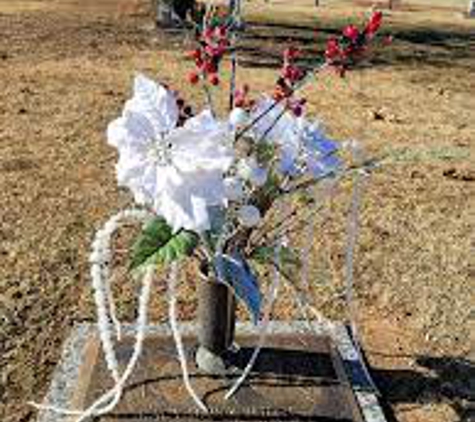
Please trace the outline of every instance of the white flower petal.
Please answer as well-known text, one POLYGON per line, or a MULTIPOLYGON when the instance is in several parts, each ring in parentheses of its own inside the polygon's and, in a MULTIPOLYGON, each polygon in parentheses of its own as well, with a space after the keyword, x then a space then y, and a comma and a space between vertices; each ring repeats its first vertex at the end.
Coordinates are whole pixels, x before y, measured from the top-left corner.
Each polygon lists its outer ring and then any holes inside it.
POLYGON ((198 232, 201 232, 210 228, 210 223, 207 209, 211 206, 219 205, 223 205, 224 199, 224 185, 222 176, 220 172, 199 171, 194 173, 183 173, 180 185, 168 184, 156 201, 155 208, 156 212, 164 217, 165 219, 174 229, 181 228, 198 232))
POLYGON ((124 130, 127 131, 127 137, 125 140, 124 144, 129 145, 140 145, 144 146, 152 144, 155 140, 154 124, 148 119, 146 115, 129 110, 124 112, 123 118, 124 124, 124 130))
POLYGON ((139 73, 134 80, 134 94, 131 100, 126 103, 126 110, 130 111, 134 111, 145 115, 154 126, 155 134, 166 133, 172 130, 176 125, 178 120, 179 112, 175 96, 161 85, 139 73))
POLYGON ((143 168, 146 164, 144 160, 140 156, 136 155, 121 155, 118 162, 116 166, 117 177, 119 186, 126 186, 128 187, 132 185, 134 180, 141 177, 143 172, 143 168))
POLYGON ((197 115, 189 119, 185 123, 184 128, 191 131, 203 131, 214 130, 218 125, 218 123, 210 110, 206 109, 197 115))
POLYGON ((223 124, 210 131, 190 131, 185 128, 179 129, 173 132, 167 140, 174 145, 174 155, 173 159, 174 163, 180 170, 189 172, 201 170, 219 170, 225 173, 232 164, 234 159, 234 153, 229 145, 230 133, 223 124))
POLYGON ((188 205, 176 201, 174 197, 172 192, 165 191, 162 194, 158 202, 155 207, 156 212, 163 217, 172 228, 174 232, 175 232, 183 228, 191 229, 190 219, 191 211, 189 207, 187 209, 183 209, 184 205, 188 205))
POLYGON ((193 230, 197 232, 202 232, 208 230, 210 227, 210 221, 208 211, 208 204, 205 198, 194 196, 192 196, 191 200, 193 212, 193 227, 188 230, 193 230))
POLYGON ((125 142, 127 138, 127 131, 125 127, 125 120, 123 117, 119 117, 111 122, 108 126, 107 131, 107 138, 109 145, 113 146, 117 148, 117 147, 125 142))

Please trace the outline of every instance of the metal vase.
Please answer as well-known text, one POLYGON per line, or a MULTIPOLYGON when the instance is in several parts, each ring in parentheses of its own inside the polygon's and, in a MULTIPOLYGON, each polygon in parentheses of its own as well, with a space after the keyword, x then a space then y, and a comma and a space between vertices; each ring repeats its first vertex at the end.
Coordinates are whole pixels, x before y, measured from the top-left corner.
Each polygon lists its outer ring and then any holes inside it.
POLYGON ((204 371, 210 373, 222 373, 225 369, 225 365, 223 359, 225 352, 231 347, 234 338, 235 326, 236 301, 232 292, 225 284, 218 281, 214 278, 205 278, 200 281, 198 289, 198 336, 199 346, 196 358, 198 367, 204 371))
POLYGON ((236 306, 234 296, 228 287, 223 283, 219 282, 215 279, 207 279, 200 282, 198 293, 198 310, 199 332, 198 334, 199 344, 208 350, 218 355, 222 355, 232 344, 234 336, 235 324, 235 310, 236 306))

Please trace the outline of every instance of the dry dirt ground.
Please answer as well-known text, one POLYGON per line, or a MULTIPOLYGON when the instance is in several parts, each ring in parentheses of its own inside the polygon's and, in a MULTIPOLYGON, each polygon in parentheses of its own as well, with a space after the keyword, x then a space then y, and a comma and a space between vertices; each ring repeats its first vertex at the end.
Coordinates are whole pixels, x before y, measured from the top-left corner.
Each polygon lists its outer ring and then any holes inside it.
MULTIPOLYGON (((475 268, 474 264, 475 132, 475 24, 461 18, 459 11, 450 9, 414 12, 394 11, 388 18, 387 30, 395 35, 395 43, 377 54, 371 64, 342 79, 323 74, 305 93, 310 102, 310 111, 320 117, 334 137, 359 139, 373 155, 396 148, 410 148, 418 153, 419 161, 387 166, 372 175, 363 207, 362 230, 356 268, 358 315, 362 341, 390 414, 403 422, 450 422, 475 420, 475 268)), ((144 72, 172 84, 190 99, 200 101, 197 93, 191 92, 183 77, 189 65, 182 58, 183 35, 158 33, 147 17, 128 4, 111 1, 0 1, 0 420, 4 422, 32 422, 36 414, 25 402, 43 398, 63 342, 74 322, 94 319, 88 275, 87 256, 92 234, 110 215, 130 203, 130 195, 117 189, 114 178, 115 152, 105 144, 104 130, 129 94, 134 71, 144 72)), ((308 58, 322 49, 322 40, 345 22, 360 20, 364 9, 345 6, 312 9, 310 1, 299 0, 294 3, 253 1, 248 7, 250 25, 244 42, 241 77, 257 90, 270 90, 279 52, 289 38, 306 49, 308 58)), ((326 224, 318 225, 314 245, 315 259, 314 276, 326 279, 315 290, 315 302, 330 316, 343 318, 338 296, 342 277, 342 208, 337 201, 326 224)), ((134 315, 134 286, 124 280, 116 290, 121 318, 130 320, 134 315)), ((180 302, 183 318, 192 318, 195 306, 191 294, 180 302)), ((285 296, 278 308, 277 318, 297 315, 285 296)), ((153 318, 164 318, 164 302, 155 300, 153 318)), ((337 194, 347 198, 348 185, 337 194)))

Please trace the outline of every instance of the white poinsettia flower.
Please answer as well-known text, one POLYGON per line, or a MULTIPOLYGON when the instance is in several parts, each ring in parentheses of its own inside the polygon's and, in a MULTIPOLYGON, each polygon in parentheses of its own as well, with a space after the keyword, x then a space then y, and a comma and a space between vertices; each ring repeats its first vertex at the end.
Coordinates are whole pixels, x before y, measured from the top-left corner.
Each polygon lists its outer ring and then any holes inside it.
POLYGON ((170 224, 174 230, 185 229, 200 232, 209 229, 210 223, 207 207, 225 204, 223 176, 233 162, 233 150, 229 147, 231 136, 228 123, 218 122, 209 111, 204 111, 197 116, 188 120, 183 127, 177 127, 179 114, 175 96, 162 86, 142 75, 138 75, 135 80, 133 97, 126 102, 122 115, 110 124, 108 130, 108 142, 119 149, 119 160, 116 168, 119 185, 128 187, 132 192, 137 203, 150 206, 170 224))
POLYGON ((266 96, 259 100, 251 112, 250 120, 255 122, 252 129, 252 136, 258 141, 262 140, 271 143, 279 144, 284 141, 290 131, 292 131, 295 124, 295 119, 282 103, 279 103, 270 97, 266 96))

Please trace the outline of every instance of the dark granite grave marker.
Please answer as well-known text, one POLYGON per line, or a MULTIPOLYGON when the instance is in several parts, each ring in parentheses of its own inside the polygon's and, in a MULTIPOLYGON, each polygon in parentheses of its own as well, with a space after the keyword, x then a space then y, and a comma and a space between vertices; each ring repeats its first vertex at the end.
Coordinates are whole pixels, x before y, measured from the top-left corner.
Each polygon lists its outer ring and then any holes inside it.
MULTIPOLYGON (((227 376, 213 376, 202 373, 195 366, 194 355, 197 345, 196 328, 192 323, 181 326, 187 353, 192 382, 197 392, 210 409, 209 415, 197 409, 185 390, 174 344, 166 326, 154 326, 149 328, 144 350, 136 370, 128 383, 121 402, 111 414, 102 417, 97 420, 135 422, 147 420, 214 421, 258 421, 385 422, 384 417, 349 335, 344 326, 332 323, 326 331, 314 323, 311 331, 308 324, 301 322, 289 323, 272 322, 266 343, 246 383, 230 400, 224 400, 224 394, 248 362, 258 335, 252 325, 238 324, 236 338, 240 348, 227 354, 225 360, 230 370, 227 376)), ((55 377, 46 402, 71 408, 86 408, 113 385, 101 353, 94 325, 82 325, 75 329, 64 350, 64 356, 55 377)), ((126 362, 131 356, 133 344, 132 327, 126 327, 127 334, 117 348, 119 362, 126 362)), ((61 417, 50 412, 42 412, 37 422, 70 422, 70 417, 61 417)))

